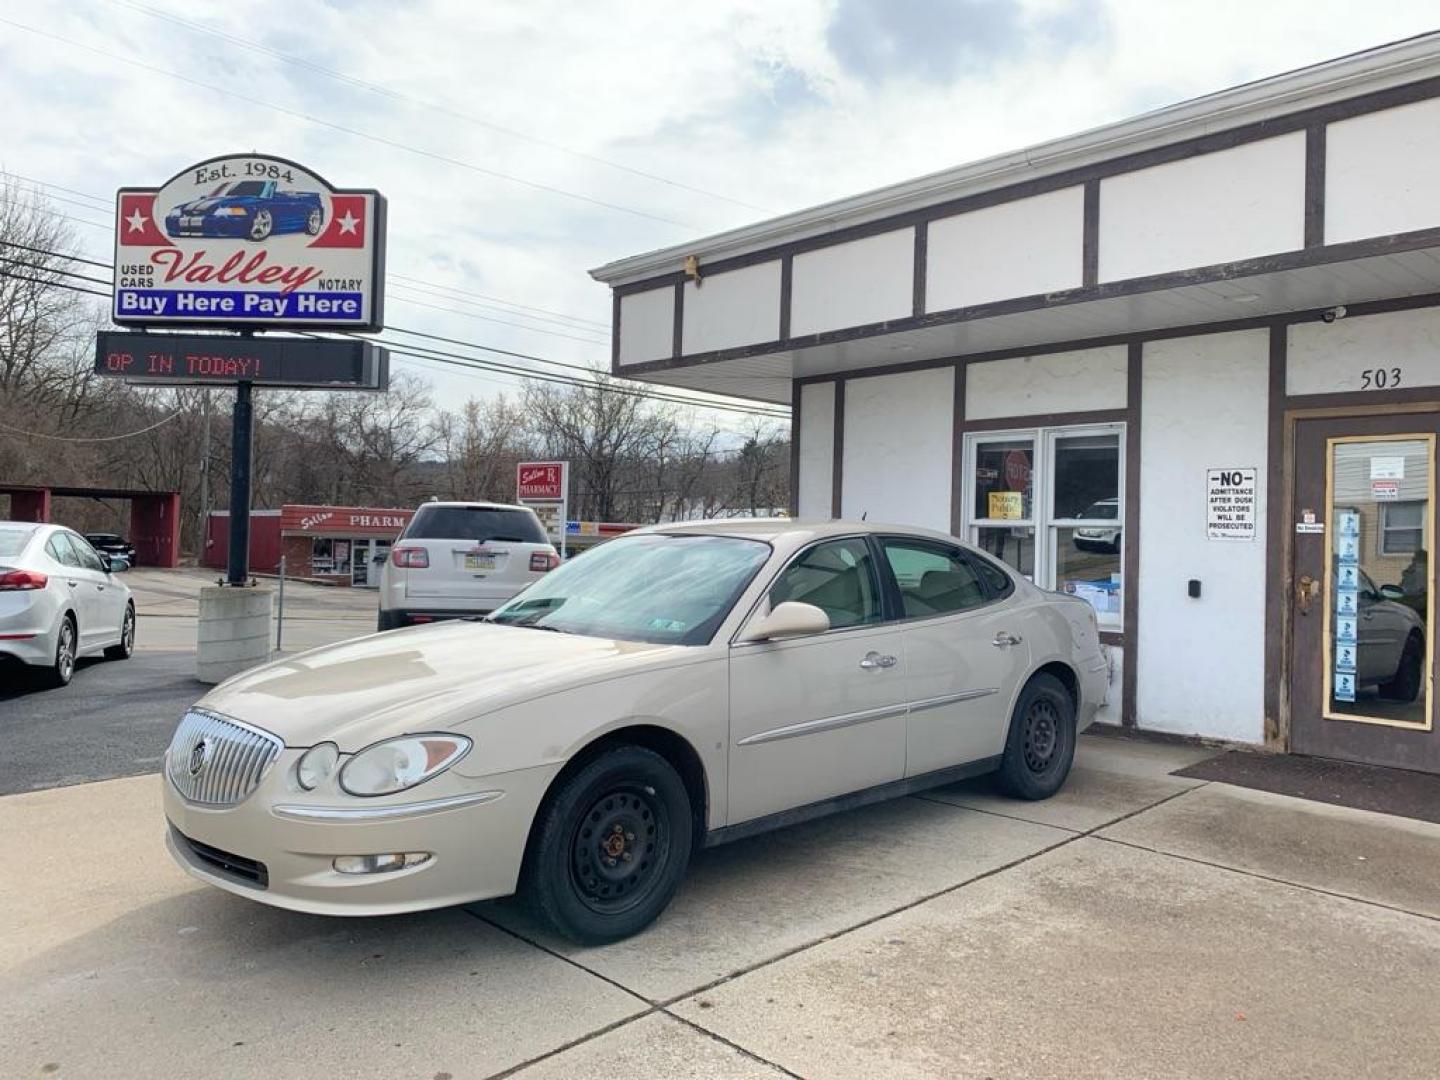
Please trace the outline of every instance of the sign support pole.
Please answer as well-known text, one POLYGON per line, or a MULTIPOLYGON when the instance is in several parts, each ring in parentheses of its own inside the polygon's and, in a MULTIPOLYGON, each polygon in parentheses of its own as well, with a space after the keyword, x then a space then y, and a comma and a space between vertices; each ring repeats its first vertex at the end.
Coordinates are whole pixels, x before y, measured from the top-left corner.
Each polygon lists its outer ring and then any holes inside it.
POLYGON ((232 417, 232 451, 227 586, 244 586, 249 576, 249 554, 253 417, 252 384, 248 381, 241 381, 237 385, 232 417))

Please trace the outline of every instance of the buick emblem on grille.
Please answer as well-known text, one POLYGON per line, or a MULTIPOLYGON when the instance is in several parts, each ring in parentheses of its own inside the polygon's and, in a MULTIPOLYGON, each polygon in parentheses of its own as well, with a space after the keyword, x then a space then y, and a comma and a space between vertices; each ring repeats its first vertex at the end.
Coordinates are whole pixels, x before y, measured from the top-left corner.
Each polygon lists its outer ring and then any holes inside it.
POLYGON ((209 739, 203 739, 195 745, 190 754, 188 765, 188 770, 191 776, 197 776, 201 771, 211 756, 211 745, 209 739))

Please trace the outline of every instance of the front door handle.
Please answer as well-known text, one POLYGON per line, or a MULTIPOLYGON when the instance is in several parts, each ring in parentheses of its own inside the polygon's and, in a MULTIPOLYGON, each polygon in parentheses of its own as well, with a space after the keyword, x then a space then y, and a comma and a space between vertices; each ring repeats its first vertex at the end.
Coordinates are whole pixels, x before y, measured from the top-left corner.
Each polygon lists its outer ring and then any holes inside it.
POLYGON ((998 631, 991 643, 998 648, 1003 648, 1015 645, 1021 644, 1023 639, 1020 635, 1012 634, 1006 631, 998 631))
POLYGON ((1307 574, 1300 576, 1296 583, 1296 601, 1301 615, 1309 615, 1311 602, 1319 595, 1321 586, 1318 580, 1307 574))
POLYGON ((873 670, 894 667, 898 660, 892 655, 882 655, 875 651, 870 651, 859 662, 860 669, 873 670))

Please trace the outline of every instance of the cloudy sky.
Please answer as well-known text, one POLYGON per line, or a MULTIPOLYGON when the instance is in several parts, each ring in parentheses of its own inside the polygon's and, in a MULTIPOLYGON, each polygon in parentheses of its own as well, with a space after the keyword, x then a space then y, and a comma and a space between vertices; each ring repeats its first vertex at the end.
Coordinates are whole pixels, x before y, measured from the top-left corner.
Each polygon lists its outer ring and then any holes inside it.
MULTIPOLYGON (((0 169, 47 187, 91 256, 109 259, 108 211, 118 185, 158 185, 193 161, 232 151, 257 150, 300 161, 339 186, 379 187, 390 202, 388 322, 569 362, 608 363, 608 295, 585 271, 607 261, 1131 116, 1152 108, 1433 29, 1434 2, 1271 0, 713 0, 704 3, 518 0, 0 0, 0 169)), ((403 361, 430 379, 446 403, 500 392, 514 381, 403 361)))

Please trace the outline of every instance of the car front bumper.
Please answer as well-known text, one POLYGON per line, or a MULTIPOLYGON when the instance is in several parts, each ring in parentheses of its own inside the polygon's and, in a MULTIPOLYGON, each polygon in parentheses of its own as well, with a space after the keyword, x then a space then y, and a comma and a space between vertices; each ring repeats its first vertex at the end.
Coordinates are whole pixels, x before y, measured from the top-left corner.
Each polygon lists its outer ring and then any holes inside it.
POLYGON ((229 216, 223 217, 199 216, 167 217, 165 230, 171 237, 246 238, 250 231, 252 216, 247 214, 243 216, 229 216))
POLYGON ((285 749, 250 797, 233 806, 214 808, 187 802, 164 774, 164 808, 168 824, 167 847, 178 864, 196 878, 241 896, 278 907, 315 914, 369 916, 432 909, 507 895, 515 892, 531 822, 558 765, 533 768, 475 780, 448 773, 406 793, 382 798, 357 798, 332 791, 325 795, 302 792, 293 781, 293 770, 302 750, 285 749), (381 873, 343 874, 333 867, 337 856, 424 852, 430 857, 417 865, 381 873))

